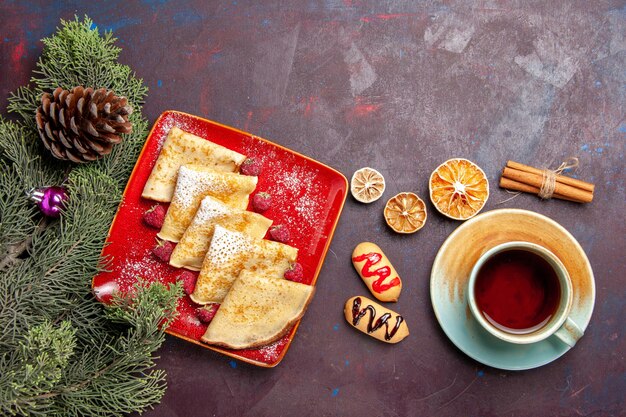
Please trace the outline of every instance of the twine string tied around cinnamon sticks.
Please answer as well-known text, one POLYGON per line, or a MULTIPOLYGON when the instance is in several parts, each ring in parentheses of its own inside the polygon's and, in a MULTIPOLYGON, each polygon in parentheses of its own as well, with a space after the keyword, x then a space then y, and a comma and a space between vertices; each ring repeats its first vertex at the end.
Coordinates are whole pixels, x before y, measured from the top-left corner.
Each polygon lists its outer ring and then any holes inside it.
POLYGON ((543 199, 550 199, 553 195, 556 188, 556 177, 564 171, 570 169, 579 167, 579 161, 577 157, 571 157, 561 163, 557 169, 551 170, 547 168, 543 169, 542 174, 542 183, 538 193, 538 196, 543 199))

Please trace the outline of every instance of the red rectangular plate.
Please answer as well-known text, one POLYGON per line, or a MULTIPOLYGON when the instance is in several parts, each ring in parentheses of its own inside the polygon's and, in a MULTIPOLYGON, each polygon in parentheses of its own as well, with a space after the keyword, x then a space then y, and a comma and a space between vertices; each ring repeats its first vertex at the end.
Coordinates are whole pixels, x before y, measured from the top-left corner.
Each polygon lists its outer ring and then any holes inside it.
MULTIPOLYGON (((272 207, 262 214, 273 220, 274 225, 283 224, 288 226, 291 237, 287 243, 299 249, 298 260, 304 268, 304 283, 315 285, 347 195, 347 180, 341 173, 319 162, 256 136, 198 117, 175 111, 166 111, 158 118, 149 135, 128 182, 121 202, 112 224, 102 254, 112 260, 108 270, 94 277, 92 284, 94 293, 99 300, 106 302, 114 291, 128 291, 140 276, 151 282, 172 283, 182 271, 158 260, 151 251, 155 245, 157 229, 146 226, 142 221, 143 213, 158 202, 142 198, 141 194, 169 130, 174 126, 260 161, 262 169, 255 192, 266 191, 272 196, 272 207)), ((200 339, 207 328, 196 317, 194 303, 185 295, 179 303, 177 317, 167 330, 169 334, 240 360, 264 367, 275 367, 283 358, 294 336, 299 322, 282 338, 268 346, 246 350, 231 350, 202 343, 200 339)))

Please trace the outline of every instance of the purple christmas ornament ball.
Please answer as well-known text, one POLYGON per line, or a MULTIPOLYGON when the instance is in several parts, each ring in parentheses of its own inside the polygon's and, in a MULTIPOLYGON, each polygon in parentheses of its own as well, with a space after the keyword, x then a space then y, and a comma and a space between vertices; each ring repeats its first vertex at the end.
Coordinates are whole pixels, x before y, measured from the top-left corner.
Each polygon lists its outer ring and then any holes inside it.
POLYGON ((29 195, 30 200, 35 202, 43 214, 48 217, 54 218, 58 218, 65 203, 68 198, 67 190, 63 187, 57 186, 52 186, 50 187, 45 187, 33 190, 29 195))

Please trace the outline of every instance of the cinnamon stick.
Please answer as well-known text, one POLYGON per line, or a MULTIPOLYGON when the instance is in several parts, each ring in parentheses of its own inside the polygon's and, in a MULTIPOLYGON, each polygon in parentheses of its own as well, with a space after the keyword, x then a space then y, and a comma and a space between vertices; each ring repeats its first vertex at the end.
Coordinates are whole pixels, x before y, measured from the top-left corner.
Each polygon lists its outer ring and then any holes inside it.
MULTIPOLYGON (((502 176, 500 179, 500 187, 503 188, 514 191, 518 191, 530 193, 534 194, 538 194, 540 189, 536 187, 523 183, 502 176)), ((555 198, 569 201, 578 202, 578 201, 556 193, 552 194, 552 198, 555 198)))
MULTIPOLYGON (((591 192, 593 194, 595 186, 592 184, 573 178, 557 174, 556 177, 556 181, 558 182, 591 192)), ((513 161, 509 160, 506 165, 507 167, 531 173, 542 176, 543 174, 542 170, 513 161)))
MULTIPOLYGON (((505 167, 502 174, 503 177, 525 184, 530 185, 534 187, 541 188, 544 179, 542 174, 537 174, 508 167, 505 167)), ((591 202, 593 198, 593 193, 589 191, 556 181, 555 186, 554 193, 578 202, 591 202)))

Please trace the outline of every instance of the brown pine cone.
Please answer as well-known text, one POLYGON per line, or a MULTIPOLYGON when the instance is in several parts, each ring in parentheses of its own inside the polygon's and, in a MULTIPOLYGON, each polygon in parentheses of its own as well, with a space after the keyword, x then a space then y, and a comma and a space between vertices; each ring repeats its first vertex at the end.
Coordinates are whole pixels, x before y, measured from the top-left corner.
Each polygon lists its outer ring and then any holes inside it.
POLYGON ((114 144, 121 142, 121 135, 132 132, 132 123, 128 121, 128 117, 131 113, 132 109, 126 98, 117 96, 111 91, 102 88, 95 90, 78 86, 69 91, 59 87, 55 89, 52 95, 44 93, 36 113, 36 121, 40 136, 45 146, 56 158, 81 163, 95 160, 110 153, 114 144))

